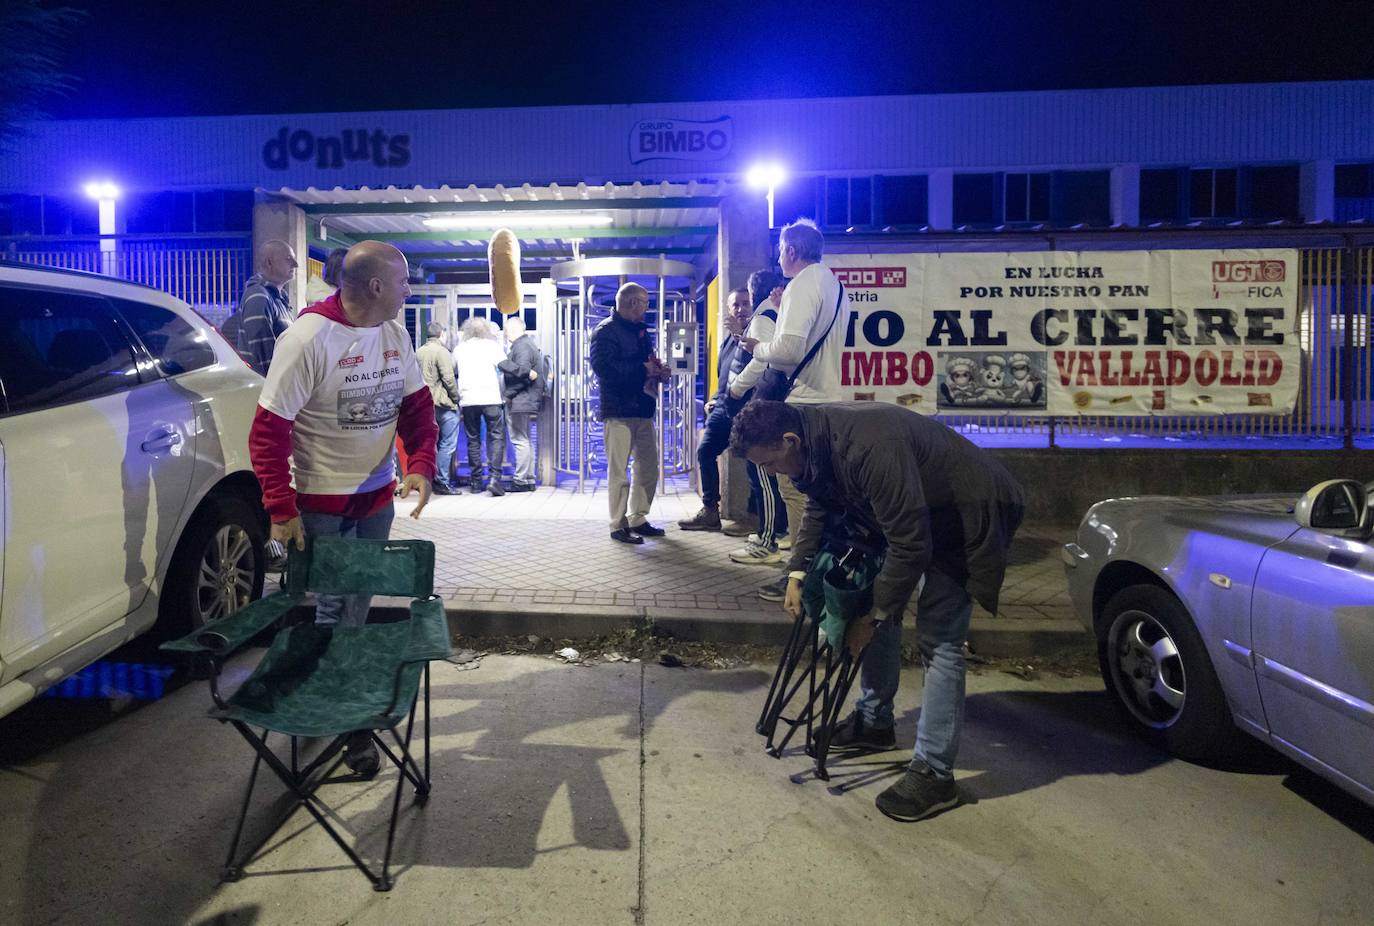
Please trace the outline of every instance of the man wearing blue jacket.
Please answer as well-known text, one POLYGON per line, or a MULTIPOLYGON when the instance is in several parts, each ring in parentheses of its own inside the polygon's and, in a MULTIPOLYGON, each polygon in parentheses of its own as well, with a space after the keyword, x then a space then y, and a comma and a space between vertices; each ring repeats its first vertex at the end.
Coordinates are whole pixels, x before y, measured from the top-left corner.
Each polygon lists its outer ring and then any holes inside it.
POLYGON ((658 446, 653 424, 658 387, 672 376, 654 353, 644 318, 649 306, 649 292, 637 283, 624 283, 617 292, 615 311, 595 328, 590 340, 590 363, 600 385, 600 410, 607 458, 611 538, 625 544, 642 544, 645 537, 662 537, 665 531, 648 523, 648 516, 659 474, 658 446), (634 464, 633 482, 628 478, 626 470, 632 457, 634 464))

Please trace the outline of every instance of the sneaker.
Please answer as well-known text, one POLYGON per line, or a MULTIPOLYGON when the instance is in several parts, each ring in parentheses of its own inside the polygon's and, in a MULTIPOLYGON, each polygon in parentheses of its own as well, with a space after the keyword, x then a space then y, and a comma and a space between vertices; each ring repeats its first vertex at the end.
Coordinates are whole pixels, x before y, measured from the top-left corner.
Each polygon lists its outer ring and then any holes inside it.
POLYGON ((494 497, 500 497, 505 495, 506 491, 499 479, 492 479, 489 488, 490 494, 494 497))
POLYGON ((627 528, 619 528, 610 532, 611 539, 625 544, 636 545, 644 543, 643 538, 633 533, 627 528))
POLYGON ((692 519, 678 521, 678 525, 681 530, 688 531, 720 531, 722 527, 718 509, 704 506, 692 519))
POLYGON ((469 490, 471 494, 480 494, 485 490, 485 486, 481 480, 474 480, 470 483, 469 490))
POLYGON ((536 488, 535 483, 513 483, 511 487, 508 491, 512 493, 523 493, 534 492, 536 488))
POLYGON ((628 530, 642 537, 646 537, 659 538, 665 536, 666 532, 662 529, 654 526, 646 521, 642 524, 630 526, 628 530))
POLYGON ((848 716, 834 726, 831 733, 830 748, 838 750, 886 751, 895 748, 895 734, 892 727, 877 729, 867 726, 857 712, 851 712, 848 716))
POLYGON ((957 805, 961 801, 953 778, 941 778, 924 762, 916 760, 900 780, 877 796, 875 806, 889 818, 903 822, 913 822, 930 817, 957 805))
POLYGON ((731 537, 747 537, 753 530, 753 526, 747 522, 741 521, 731 521, 723 524, 721 528, 722 533, 731 537))
MULTIPOLYGON (((775 537, 775 541, 778 549, 786 551, 792 549, 792 541, 789 535, 784 534, 775 537)), ((762 539, 760 535, 756 533, 750 533, 747 538, 747 543, 762 544, 762 539)))
POLYGON ((363 731, 351 735, 344 751, 344 761, 348 768, 363 779, 373 779, 380 769, 380 757, 378 751, 369 734, 363 731))
POLYGON ((784 573, 779 579, 759 587, 758 596, 763 600, 773 602, 784 602, 789 579, 784 573))
POLYGON ((782 561, 782 556, 776 547, 769 547, 758 543, 750 542, 743 548, 733 551, 729 555, 730 559, 737 563, 749 565, 776 565, 782 561))
POLYGON ((455 490, 450 486, 444 483, 436 482, 432 484, 432 493, 435 495, 442 495, 446 496, 455 494, 455 490))

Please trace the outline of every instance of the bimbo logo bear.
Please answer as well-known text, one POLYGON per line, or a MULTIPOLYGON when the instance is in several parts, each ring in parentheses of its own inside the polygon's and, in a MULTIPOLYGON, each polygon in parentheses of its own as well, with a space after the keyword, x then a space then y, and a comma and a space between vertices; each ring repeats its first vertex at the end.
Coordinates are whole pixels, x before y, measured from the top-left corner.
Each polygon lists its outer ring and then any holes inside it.
POLYGON ((263 160, 267 167, 276 170, 286 170, 292 160, 304 162, 313 161, 317 168, 341 169, 346 161, 371 161, 376 167, 404 167, 410 162, 410 138, 409 134, 389 135, 380 130, 345 130, 338 136, 317 136, 312 132, 302 129, 293 131, 284 126, 263 146, 263 160))

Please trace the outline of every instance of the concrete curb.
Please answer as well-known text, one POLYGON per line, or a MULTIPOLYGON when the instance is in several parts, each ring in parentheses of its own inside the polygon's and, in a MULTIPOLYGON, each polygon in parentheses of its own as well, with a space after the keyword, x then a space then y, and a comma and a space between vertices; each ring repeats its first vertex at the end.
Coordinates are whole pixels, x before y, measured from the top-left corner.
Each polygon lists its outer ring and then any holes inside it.
MULTIPOLYGON (((460 636, 490 637, 535 635, 556 639, 587 639, 639 627, 648 621, 672 638, 685 641, 782 646, 791 628, 791 621, 780 609, 726 611, 590 604, 516 604, 505 602, 444 602, 451 629, 460 636)), ((975 652, 985 656, 1011 658, 1042 657, 1093 646, 1092 638, 1075 620, 973 617, 968 640, 975 652)), ((404 600, 380 599, 372 610, 403 618, 407 612, 404 600)), ((910 620, 903 623, 903 641, 915 645, 915 631, 910 620)))

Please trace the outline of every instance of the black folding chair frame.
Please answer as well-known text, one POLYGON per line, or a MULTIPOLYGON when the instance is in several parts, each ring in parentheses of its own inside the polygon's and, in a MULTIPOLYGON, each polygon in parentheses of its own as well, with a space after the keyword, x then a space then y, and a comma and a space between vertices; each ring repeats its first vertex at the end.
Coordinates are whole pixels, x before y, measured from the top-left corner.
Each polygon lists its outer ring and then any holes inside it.
POLYGON ((393 799, 384 858, 379 872, 370 867, 329 821, 326 812, 331 809, 317 794, 319 787, 328 781, 343 760, 342 750, 351 733, 335 737, 315 759, 302 769, 298 765, 298 736, 291 736, 291 760, 289 768, 267 743, 271 731, 263 729, 260 735, 240 720, 228 720, 256 752, 228 855, 222 871, 222 882, 239 881, 244 875, 244 867, 300 807, 304 807, 379 892, 390 891, 393 885, 389 868, 393 851, 402 794, 407 780, 416 788, 415 804, 424 807, 431 789, 430 768, 430 673, 427 661, 423 667, 423 769, 409 752, 420 693, 412 700, 406 720, 404 738, 399 731, 399 723, 386 729, 391 733, 398 751, 394 752, 379 735, 379 730, 369 731, 370 739, 399 771, 393 799), (286 787, 292 796, 292 801, 281 817, 248 848, 240 852, 240 843, 260 767, 265 763, 286 787))

